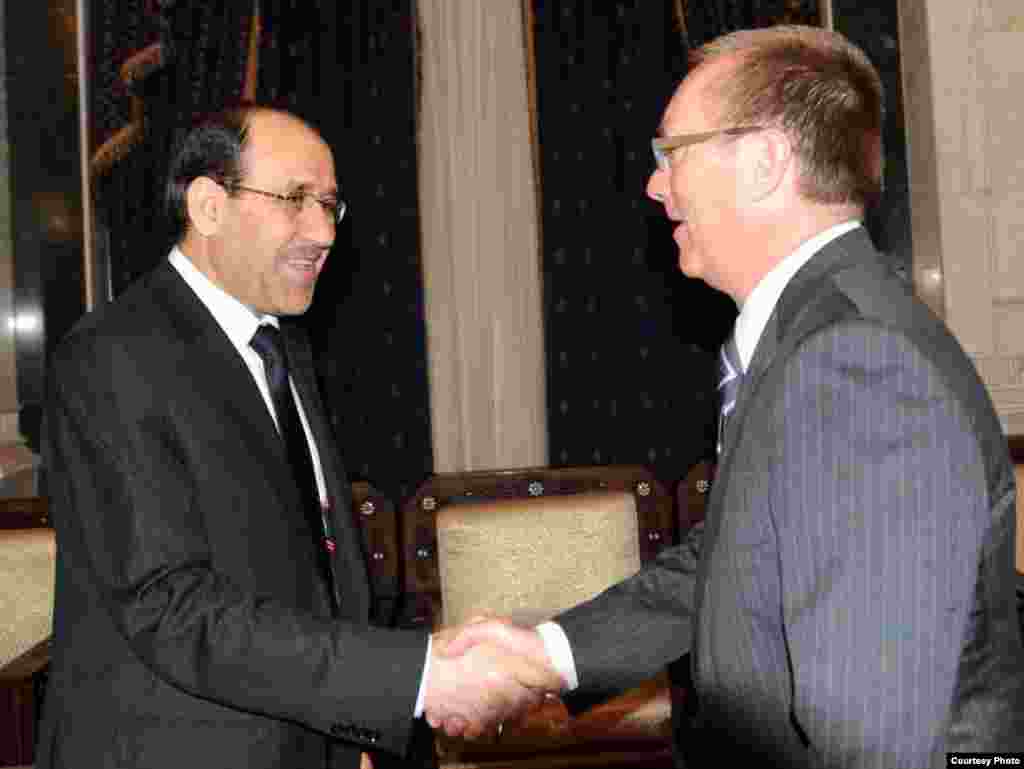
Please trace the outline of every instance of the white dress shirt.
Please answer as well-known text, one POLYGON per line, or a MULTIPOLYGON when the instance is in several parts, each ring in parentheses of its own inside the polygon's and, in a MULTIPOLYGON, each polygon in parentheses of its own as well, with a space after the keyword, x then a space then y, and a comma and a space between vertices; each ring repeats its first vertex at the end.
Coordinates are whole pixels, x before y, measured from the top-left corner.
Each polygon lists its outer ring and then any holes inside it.
POLYGON ((759 340, 778 301, 791 279, 810 259, 830 242, 860 226, 860 221, 852 220, 834 226, 814 236, 800 245, 796 250, 778 263, 756 286, 742 305, 733 330, 741 365, 744 371, 748 368, 759 340))
MULTIPOLYGON (((259 326, 265 323, 280 328, 277 316, 257 314, 232 296, 217 286, 188 259, 176 246, 168 257, 170 262, 211 313, 237 350, 249 369, 260 391, 267 408, 277 425, 277 420, 262 357, 249 345, 259 326)), ((295 403, 311 453, 319 498, 322 506, 327 507, 329 503, 320 457, 307 420, 302 402, 289 378, 295 403)))
MULTIPOLYGON (((796 250, 778 263, 757 285, 740 308, 734 331, 741 366, 745 371, 752 358, 758 342, 779 299, 793 276, 817 253, 828 243, 862 225, 859 221, 853 220, 832 227, 814 236, 800 245, 796 250)), ((570 644, 562 628, 556 622, 547 622, 536 626, 553 666, 566 682, 569 692, 578 687, 578 677, 570 644)))
MULTIPOLYGON (((190 261, 176 246, 168 257, 170 263, 177 271, 211 313, 237 350, 248 367, 276 424, 277 420, 262 358, 249 344, 260 324, 267 323, 279 328, 279 321, 276 316, 257 314, 217 286, 190 261)), ((293 396, 312 456, 319 498, 325 508, 329 503, 319 453, 312 435, 301 401, 290 378, 293 396)), ((419 717, 423 711, 427 677, 429 668, 431 642, 428 637, 426 658, 413 717, 419 717)))

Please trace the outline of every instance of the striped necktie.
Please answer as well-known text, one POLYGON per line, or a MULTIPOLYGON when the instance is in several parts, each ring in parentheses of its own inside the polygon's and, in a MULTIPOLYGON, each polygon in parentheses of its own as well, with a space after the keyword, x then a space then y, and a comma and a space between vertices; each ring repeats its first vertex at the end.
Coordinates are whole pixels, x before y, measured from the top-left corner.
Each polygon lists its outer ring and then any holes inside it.
POLYGON ((730 335, 728 341, 721 347, 719 361, 720 379, 717 388, 720 394, 720 413, 717 446, 718 455, 722 455, 724 434, 727 421, 735 407, 737 394, 742 377, 742 369, 734 336, 730 335))

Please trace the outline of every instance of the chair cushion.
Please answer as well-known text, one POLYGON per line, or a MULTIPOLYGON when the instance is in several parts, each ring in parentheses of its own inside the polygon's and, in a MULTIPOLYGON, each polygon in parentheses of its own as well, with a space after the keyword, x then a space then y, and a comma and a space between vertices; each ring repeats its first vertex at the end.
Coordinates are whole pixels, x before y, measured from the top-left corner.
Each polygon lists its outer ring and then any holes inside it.
POLYGON ((632 494, 620 491, 597 491, 574 494, 516 499, 503 499, 450 504, 437 513, 438 552, 444 626, 456 625, 482 612, 506 615, 525 623, 538 623, 597 594, 607 587, 635 573, 641 567, 636 503, 632 494))
POLYGON ((0 668, 51 636, 56 548, 53 530, 45 528, 0 530, 0 668))

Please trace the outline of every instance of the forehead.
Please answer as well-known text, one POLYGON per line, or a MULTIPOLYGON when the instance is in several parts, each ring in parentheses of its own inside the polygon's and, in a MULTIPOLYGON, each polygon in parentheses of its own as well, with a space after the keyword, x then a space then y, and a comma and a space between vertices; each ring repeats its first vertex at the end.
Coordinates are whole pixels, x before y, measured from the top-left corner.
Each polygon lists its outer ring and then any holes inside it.
POLYGON ((301 121, 287 114, 271 112, 257 112, 249 119, 248 140, 243 159, 247 179, 274 183, 289 183, 304 184, 321 188, 332 188, 336 185, 333 158, 330 148, 314 130, 301 121))
POLYGON ((689 73, 679 86, 670 101, 663 116, 661 127, 662 134, 668 136, 710 130, 718 127, 717 108, 714 97, 714 86, 722 77, 727 76, 728 62, 721 60, 715 60, 698 66, 689 73))

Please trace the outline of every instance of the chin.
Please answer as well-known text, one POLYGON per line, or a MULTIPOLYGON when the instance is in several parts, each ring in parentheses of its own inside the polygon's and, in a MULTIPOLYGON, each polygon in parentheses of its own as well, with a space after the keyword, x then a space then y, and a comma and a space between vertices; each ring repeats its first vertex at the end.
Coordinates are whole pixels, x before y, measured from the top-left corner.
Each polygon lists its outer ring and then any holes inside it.
POLYGON ((295 316, 304 314, 312 304, 312 293, 307 297, 289 297, 287 300, 277 303, 278 309, 275 314, 279 316, 295 316))
POLYGON ((699 267, 699 261, 692 258, 692 255, 684 254, 681 252, 678 259, 678 266, 680 271, 687 277, 695 279, 703 279, 703 274, 699 267))

